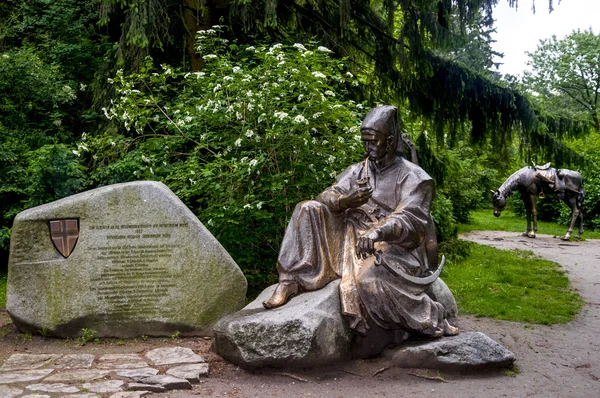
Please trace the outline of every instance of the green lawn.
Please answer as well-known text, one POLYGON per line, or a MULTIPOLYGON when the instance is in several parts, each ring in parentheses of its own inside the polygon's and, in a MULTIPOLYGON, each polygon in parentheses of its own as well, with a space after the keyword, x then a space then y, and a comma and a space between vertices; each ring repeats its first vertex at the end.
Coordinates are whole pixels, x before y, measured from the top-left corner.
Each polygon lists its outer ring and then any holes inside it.
POLYGON ((507 251, 473 243, 472 253, 464 259, 446 266, 442 274, 442 278, 454 293, 460 312, 506 320, 543 324, 568 323, 578 314, 583 302, 577 293, 570 288, 568 280, 558 264, 537 258, 531 251, 507 251))
MULTIPOLYGON (((476 230, 497 230, 513 232, 524 232, 526 228, 526 218, 517 216, 509 211, 503 211, 501 217, 494 217, 492 208, 488 210, 479 210, 471 213, 472 222, 468 224, 459 224, 459 233, 469 232, 476 230)), ((559 225, 555 223, 543 222, 538 222, 538 229, 537 233, 542 234, 548 234, 558 236, 563 236, 569 227, 559 225)), ((585 231, 581 238, 600 239, 600 231, 585 231)), ((573 233, 573 238, 577 231, 576 227, 573 233)))

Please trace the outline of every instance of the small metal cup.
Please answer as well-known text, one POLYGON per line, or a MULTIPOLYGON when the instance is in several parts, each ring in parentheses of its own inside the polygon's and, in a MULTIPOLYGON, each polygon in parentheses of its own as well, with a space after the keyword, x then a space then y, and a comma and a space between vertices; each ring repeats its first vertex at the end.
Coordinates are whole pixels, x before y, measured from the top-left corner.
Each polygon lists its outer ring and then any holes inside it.
POLYGON ((370 185, 370 178, 368 177, 363 177, 365 178, 358 179, 357 182, 358 188, 368 188, 370 185))

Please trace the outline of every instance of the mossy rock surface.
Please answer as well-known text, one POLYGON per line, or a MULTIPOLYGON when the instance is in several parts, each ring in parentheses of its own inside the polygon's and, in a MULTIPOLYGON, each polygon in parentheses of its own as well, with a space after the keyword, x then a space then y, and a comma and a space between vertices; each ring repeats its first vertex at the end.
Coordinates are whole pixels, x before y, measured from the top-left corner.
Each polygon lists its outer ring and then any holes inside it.
POLYGON ((15 219, 11 241, 7 295, 7 309, 19 331, 33 333, 41 331, 47 334, 62 337, 72 337, 80 334, 82 328, 93 329, 98 337, 167 336, 179 332, 183 335, 206 335, 211 333, 211 326, 222 317, 243 307, 247 285, 245 277, 233 259, 190 210, 161 182, 142 181, 108 186, 76 195, 22 212, 15 219), (50 220, 76 219, 79 232, 75 246, 66 258, 56 247, 50 233, 50 220))

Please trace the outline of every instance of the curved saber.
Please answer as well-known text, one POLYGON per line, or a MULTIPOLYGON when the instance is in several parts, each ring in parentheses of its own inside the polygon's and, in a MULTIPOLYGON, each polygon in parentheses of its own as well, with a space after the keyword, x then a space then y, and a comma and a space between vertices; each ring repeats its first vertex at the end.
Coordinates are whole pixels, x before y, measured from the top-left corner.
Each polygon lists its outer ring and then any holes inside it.
POLYGON ((423 286, 432 284, 439 276, 443 268, 445 262, 445 258, 442 254, 442 258, 440 264, 435 272, 431 275, 424 277, 418 277, 408 274, 401 269, 393 267, 384 262, 383 259, 382 252, 378 250, 375 254, 376 258, 375 261, 375 265, 382 265, 389 271, 394 275, 401 278, 406 280, 414 284, 423 286))

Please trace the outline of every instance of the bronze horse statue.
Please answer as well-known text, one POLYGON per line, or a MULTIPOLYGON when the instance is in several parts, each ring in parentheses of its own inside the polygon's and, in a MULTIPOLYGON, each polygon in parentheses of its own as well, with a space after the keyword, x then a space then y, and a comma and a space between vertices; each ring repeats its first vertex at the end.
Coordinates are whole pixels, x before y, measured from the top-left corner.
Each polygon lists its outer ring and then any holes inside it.
POLYGON ((494 216, 499 217, 506 204, 507 198, 517 189, 520 193, 526 208, 527 228, 523 235, 534 239, 537 231, 537 215, 536 204, 538 196, 543 197, 545 193, 554 193, 572 210, 570 226, 567 232, 561 239, 570 240, 577 219, 579 219, 579 230, 576 237, 580 237, 583 232, 583 213, 582 209, 584 197, 583 181, 579 172, 566 169, 555 169, 550 167, 550 163, 543 166, 525 167, 512 174, 496 191, 493 191, 494 216), (530 226, 533 217, 533 230, 530 226))

